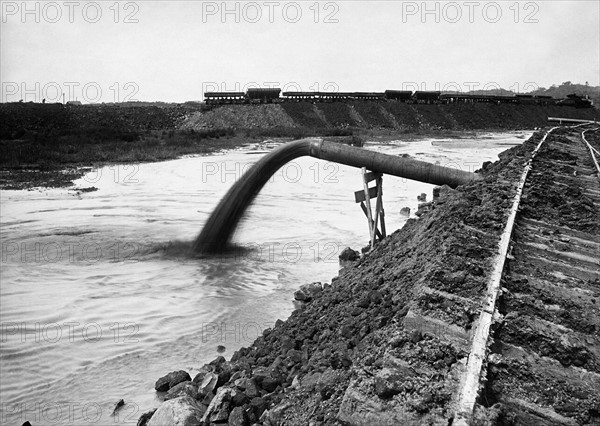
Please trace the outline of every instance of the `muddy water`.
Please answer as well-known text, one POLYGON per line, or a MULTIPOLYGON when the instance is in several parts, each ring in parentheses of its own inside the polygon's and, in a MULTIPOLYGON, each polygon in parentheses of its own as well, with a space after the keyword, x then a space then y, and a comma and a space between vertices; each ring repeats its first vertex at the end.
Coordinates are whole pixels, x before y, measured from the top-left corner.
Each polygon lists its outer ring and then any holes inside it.
MULTIPOLYGON (((98 191, 80 193, 64 190, 4 191, 1 195, 2 250, 0 298, 0 364, 1 424, 20 424, 28 419, 33 424, 135 424, 141 413, 160 404, 152 387, 157 378, 174 369, 193 371, 217 355, 217 346, 225 346, 224 356, 249 343, 279 318, 285 319, 293 309, 292 292, 299 284, 315 281, 329 281, 338 272, 337 256, 345 246, 362 247, 368 242, 366 218, 354 201, 353 192, 362 188, 359 170, 306 157, 285 165, 264 188, 242 222, 234 240, 243 250, 217 258, 188 257, 189 247, 220 198, 241 174, 264 153, 249 147, 219 155, 137 165, 105 167, 90 173, 76 183, 81 187, 97 186, 98 191), (126 403, 116 416, 111 416, 113 405, 122 397, 126 403)), ((409 154, 418 159, 468 169, 478 168, 483 161, 495 160, 499 152, 523 141, 524 132, 483 134, 471 139, 396 141, 382 146, 371 142, 366 147, 391 154, 409 154)), ((430 198, 432 186, 384 175, 384 204, 388 231, 401 227, 405 220, 399 213, 401 207, 417 208, 416 196, 424 191, 430 198)))

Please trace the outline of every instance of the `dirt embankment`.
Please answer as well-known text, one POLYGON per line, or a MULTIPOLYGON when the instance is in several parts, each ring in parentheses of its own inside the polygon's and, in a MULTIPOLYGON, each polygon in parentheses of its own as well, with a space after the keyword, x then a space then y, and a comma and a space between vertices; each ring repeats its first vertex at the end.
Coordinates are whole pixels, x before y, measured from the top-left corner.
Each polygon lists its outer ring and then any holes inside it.
POLYGON ((0 140, 7 140, 18 139, 32 135, 42 136, 63 131, 69 131, 74 132, 86 129, 111 129, 115 131, 125 131, 134 132, 139 131, 175 129, 193 112, 198 110, 182 105, 171 105, 163 107, 151 106, 103 105, 83 105, 77 106, 58 104, 21 103, 0 103, 0 140))
POLYGON ((341 128, 402 130, 443 129, 468 130, 473 129, 520 129, 546 126, 548 116, 587 119, 600 119, 600 112, 596 109, 577 109, 570 107, 478 103, 472 104, 431 105, 419 104, 360 102, 316 103, 301 102, 270 105, 249 106, 243 105, 217 107, 208 112, 195 112, 183 123, 182 128, 200 130, 204 129, 230 127, 240 129, 257 128, 341 128))
POLYGON ((201 111, 200 107, 183 104, 167 104, 163 106, 99 105, 74 106, 58 104, 12 103, 0 104, 0 140, 18 140, 30 137, 43 137, 88 131, 121 133, 126 132, 135 133, 155 131, 186 130, 201 130, 221 128, 250 129, 289 128, 323 129, 340 128, 408 130, 433 129, 520 129, 546 126, 548 116, 600 120, 600 109, 578 109, 569 107, 474 103, 470 104, 434 105, 394 103, 356 102, 316 103, 300 102, 265 105, 234 105, 217 107, 209 111, 201 111))
POLYGON ((529 141, 502 154, 501 160, 483 169, 484 180, 464 186, 455 191, 445 187, 430 211, 379 243, 375 249, 344 269, 331 283, 306 285, 296 297, 306 302, 285 321, 278 321, 249 347, 237 351, 229 362, 221 357, 203 367, 195 379, 184 377, 160 388, 168 400, 162 404, 148 424, 153 425, 178 406, 187 410, 191 424, 227 422, 237 425, 264 424, 306 425, 335 424, 446 424, 454 409, 453 396, 466 361, 470 331, 478 315, 491 264, 524 161, 542 136, 537 132, 529 141))
POLYGON ((23 103, 0 104, 0 189, 24 189, 38 187, 67 187, 84 172, 79 167, 94 167, 108 164, 159 161, 191 154, 203 154, 239 146, 252 140, 277 137, 291 140, 312 136, 349 136, 377 130, 390 135, 413 133, 420 134, 450 130, 480 129, 491 130, 536 128, 546 125, 548 116, 591 119, 598 118, 598 110, 514 105, 470 104, 438 105, 414 105, 399 103, 360 102, 316 104, 302 102, 271 105, 242 105, 218 107, 208 111, 200 104, 179 104, 135 105, 129 104, 75 105, 23 103))
POLYGON ((239 146, 242 142, 233 138, 233 130, 215 129, 198 132, 177 130, 186 117, 199 108, 187 105, 146 106, 116 105, 90 105, 76 106, 57 104, 12 103, 0 105, 0 189, 27 189, 35 187, 67 187, 85 172, 79 168, 119 163, 133 163, 145 161, 157 161, 174 158, 182 155, 203 153, 239 146))

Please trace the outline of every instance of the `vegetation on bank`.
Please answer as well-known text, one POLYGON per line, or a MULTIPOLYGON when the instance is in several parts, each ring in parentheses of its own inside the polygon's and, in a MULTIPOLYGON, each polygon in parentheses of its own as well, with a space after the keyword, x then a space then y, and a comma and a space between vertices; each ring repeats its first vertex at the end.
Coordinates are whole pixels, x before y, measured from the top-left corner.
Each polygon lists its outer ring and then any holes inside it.
POLYGON ((110 162, 139 162, 164 160, 188 154, 203 153, 234 147, 238 141, 231 140, 234 133, 231 129, 218 129, 202 131, 181 131, 171 130, 142 132, 117 129, 106 127, 100 128, 80 129, 29 134, 17 139, 0 141, 0 165, 9 168, 37 167, 44 170, 71 165, 76 166, 110 162))
POLYGON ((188 130, 167 129, 161 130, 126 129, 121 127, 97 126, 73 128, 47 125, 43 127, 11 129, 10 133, 4 129, 0 143, 0 189, 29 189, 35 187, 67 187, 72 185, 72 181, 82 176, 88 170, 81 167, 96 167, 108 164, 148 162, 167 160, 187 155, 206 154, 239 147, 245 144, 262 141, 266 138, 296 139, 311 136, 334 137, 343 137, 343 142, 351 144, 360 144, 361 140, 351 130, 337 129, 280 128, 235 130, 231 128, 222 129, 188 130))
POLYGON ((36 167, 43 171, 66 166, 81 166, 115 162, 143 162, 164 160, 191 154, 205 154, 221 150, 234 148, 249 142, 271 138, 297 139, 311 136, 334 137, 351 137, 347 142, 352 142, 353 131, 340 129, 275 128, 267 129, 252 129, 237 131, 233 129, 181 130, 146 131, 146 132, 117 129, 107 127, 58 131, 52 130, 43 133, 31 132, 18 133, 16 138, 0 140, 0 166, 7 168, 19 168, 36 167))
POLYGON ((6 189, 66 186, 83 173, 79 168, 110 164, 160 161, 193 154, 205 154, 237 147, 271 138, 289 140, 316 136, 333 138, 343 143, 362 145, 361 135, 428 135, 477 129, 496 130, 523 129, 545 126, 548 116, 598 119, 599 109, 579 110, 571 107, 479 104, 435 105, 412 105, 400 103, 373 103, 365 102, 312 104, 308 102, 275 105, 264 105, 245 113, 233 107, 212 109, 208 114, 221 125, 217 126, 203 120, 204 112, 196 105, 181 104, 132 106, 128 105, 88 105, 74 106, 58 104, 14 103, 0 105, 0 187, 6 189), (237 118, 237 126, 227 118, 237 118))

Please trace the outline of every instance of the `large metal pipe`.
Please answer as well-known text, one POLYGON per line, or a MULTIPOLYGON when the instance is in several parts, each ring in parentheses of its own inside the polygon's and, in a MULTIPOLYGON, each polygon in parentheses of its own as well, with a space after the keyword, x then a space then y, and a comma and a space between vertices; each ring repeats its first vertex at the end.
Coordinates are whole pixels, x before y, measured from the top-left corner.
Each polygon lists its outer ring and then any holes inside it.
POLYGON ((453 188, 480 178, 480 175, 458 169, 451 168, 412 159, 395 156, 355 147, 327 141, 313 141, 310 147, 310 156, 355 167, 364 167, 372 171, 387 174, 436 185, 447 185, 453 188))
POLYGON ((309 155, 316 158, 356 167, 365 167, 371 171, 383 173, 437 185, 445 184, 453 188, 480 178, 477 174, 424 162, 390 155, 337 143, 318 140, 300 140, 283 145, 262 158, 233 185, 212 213, 193 246, 193 250, 198 253, 220 253, 227 249, 230 239, 246 209, 251 203, 260 190, 274 173, 286 163, 296 158, 309 155))

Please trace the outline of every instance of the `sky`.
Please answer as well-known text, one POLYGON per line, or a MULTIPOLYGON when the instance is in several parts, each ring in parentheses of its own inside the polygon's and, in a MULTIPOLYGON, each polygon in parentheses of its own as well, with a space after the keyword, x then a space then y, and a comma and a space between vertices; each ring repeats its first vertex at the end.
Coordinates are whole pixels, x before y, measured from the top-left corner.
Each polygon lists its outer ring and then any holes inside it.
POLYGON ((47 101, 78 100, 84 103, 138 101, 180 102, 202 100, 204 91, 243 91, 249 87, 279 87, 285 90, 314 91, 459 90, 502 88, 523 92, 568 81, 600 86, 600 1, 372 1, 154 1, 2 1, 0 5, 0 81, 2 85, 1 101, 47 101))

